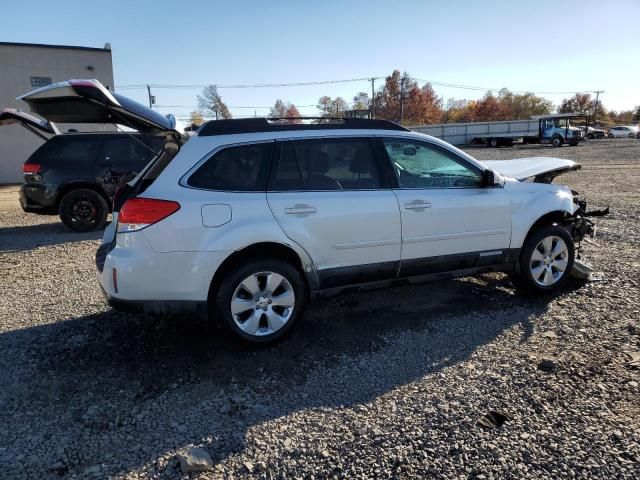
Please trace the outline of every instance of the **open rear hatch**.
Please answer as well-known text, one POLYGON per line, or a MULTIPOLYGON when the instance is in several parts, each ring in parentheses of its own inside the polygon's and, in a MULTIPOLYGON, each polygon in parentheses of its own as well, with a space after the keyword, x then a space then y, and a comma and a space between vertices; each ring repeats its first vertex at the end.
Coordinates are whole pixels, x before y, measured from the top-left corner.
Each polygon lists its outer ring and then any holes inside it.
POLYGON ((54 123, 36 117, 27 113, 11 108, 5 108, 0 113, 0 126, 15 124, 19 124, 45 141, 49 139, 45 134, 54 136, 60 133, 58 129, 54 123))
POLYGON ((175 118, 171 115, 165 116, 145 106, 126 97, 110 91, 97 80, 68 80, 36 89, 17 98, 27 102, 30 109, 50 122, 67 123, 112 123, 126 126, 144 133, 152 134, 175 133, 178 138, 180 134, 175 130, 175 118))

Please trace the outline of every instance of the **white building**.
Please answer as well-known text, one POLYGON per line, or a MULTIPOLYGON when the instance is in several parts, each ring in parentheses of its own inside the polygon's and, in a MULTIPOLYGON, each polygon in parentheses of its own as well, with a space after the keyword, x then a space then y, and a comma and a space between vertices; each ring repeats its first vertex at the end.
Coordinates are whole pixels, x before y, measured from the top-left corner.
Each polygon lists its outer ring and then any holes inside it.
MULTIPOLYGON (((98 79, 108 88, 113 89, 114 85, 111 48, 108 43, 102 48, 97 48, 74 46, 0 42, 0 109, 7 107, 28 111, 27 105, 15 98, 40 86, 74 78, 83 78, 98 79)), ((0 183, 19 183, 22 179, 21 166, 31 153, 41 145, 43 141, 21 126, 15 124, 0 127, 0 183)), ((71 127, 80 130, 113 130, 112 126, 78 125, 57 125, 62 133, 71 127)))

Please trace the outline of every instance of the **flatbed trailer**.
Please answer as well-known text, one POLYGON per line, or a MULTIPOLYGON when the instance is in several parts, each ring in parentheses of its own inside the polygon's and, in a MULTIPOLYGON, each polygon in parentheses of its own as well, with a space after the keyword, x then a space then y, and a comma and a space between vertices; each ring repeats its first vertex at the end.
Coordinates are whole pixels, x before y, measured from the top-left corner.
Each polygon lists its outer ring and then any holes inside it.
POLYGON ((413 130, 439 138, 455 145, 479 143, 492 147, 511 146, 515 142, 521 140, 526 143, 542 143, 560 147, 564 144, 575 145, 584 139, 584 132, 570 124, 570 119, 584 117, 584 114, 572 113, 570 114, 555 114, 534 116, 527 120, 521 120, 485 122, 456 123, 432 125, 424 125, 409 127, 413 130))

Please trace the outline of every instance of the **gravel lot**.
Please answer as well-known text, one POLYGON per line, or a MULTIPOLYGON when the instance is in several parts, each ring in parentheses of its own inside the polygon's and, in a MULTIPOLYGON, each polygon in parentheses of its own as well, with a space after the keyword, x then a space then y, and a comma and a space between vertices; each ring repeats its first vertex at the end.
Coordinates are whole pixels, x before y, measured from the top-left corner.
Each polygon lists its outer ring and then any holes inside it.
POLYGON ((613 214, 599 221, 598 245, 586 244, 585 252, 597 271, 597 282, 569 284, 560 294, 539 298, 517 296, 507 278, 500 274, 339 296, 316 303, 287 340, 269 348, 247 348, 229 339, 221 330, 189 318, 154 318, 119 314, 105 306, 94 272, 94 252, 102 235, 70 233, 56 218, 28 215, 2 204, 0 220, 0 478, 185 478, 176 455, 192 447, 201 447, 213 458, 212 470, 191 476, 199 478, 408 478, 640 478, 640 284, 638 248, 640 244, 640 141, 618 139, 594 141, 572 148, 525 146, 498 149, 468 148, 479 159, 501 159, 530 156, 560 156, 581 161, 583 170, 559 178, 587 196, 593 207, 610 204, 613 214))

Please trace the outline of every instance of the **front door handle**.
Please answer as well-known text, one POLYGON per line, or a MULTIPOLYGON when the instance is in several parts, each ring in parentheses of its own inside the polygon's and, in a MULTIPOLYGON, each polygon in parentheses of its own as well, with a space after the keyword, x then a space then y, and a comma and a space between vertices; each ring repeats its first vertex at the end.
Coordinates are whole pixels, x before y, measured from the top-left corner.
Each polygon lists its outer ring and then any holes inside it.
POLYGON ((422 200, 414 200, 411 202, 405 202, 404 204, 404 208, 408 210, 416 210, 428 208, 431 208, 432 204, 431 202, 422 200))
POLYGON ((309 214, 316 213, 316 208, 312 206, 304 204, 297 204, 292 207, 285 208, 285 214, 309 214))

